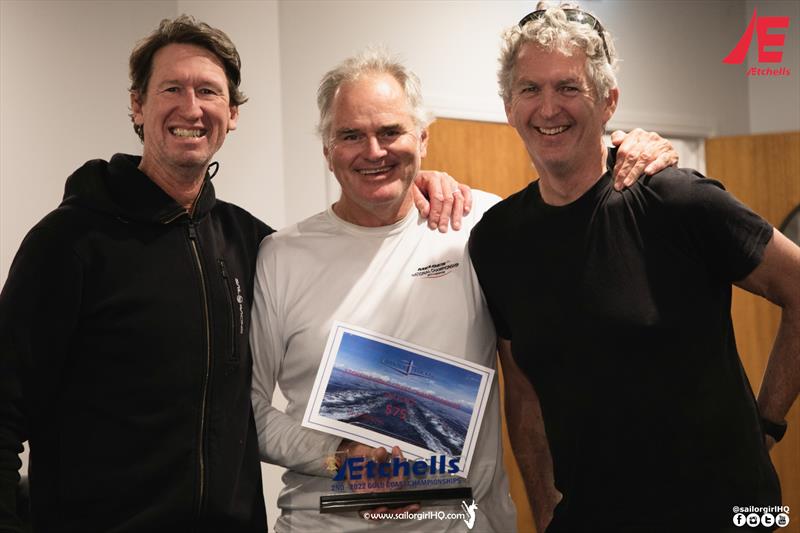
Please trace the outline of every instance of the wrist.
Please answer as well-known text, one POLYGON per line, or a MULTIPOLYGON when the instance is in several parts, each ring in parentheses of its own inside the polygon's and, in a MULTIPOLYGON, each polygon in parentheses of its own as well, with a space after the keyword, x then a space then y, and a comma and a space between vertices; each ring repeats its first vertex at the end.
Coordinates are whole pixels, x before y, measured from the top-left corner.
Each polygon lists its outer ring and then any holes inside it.
POLYGON ((772 421, 762 416, 760 419, 761 428, 763 433, 769 436, 777 443, 783 438, 787 428, 787 422, 784 420, 777 422, 772 421))

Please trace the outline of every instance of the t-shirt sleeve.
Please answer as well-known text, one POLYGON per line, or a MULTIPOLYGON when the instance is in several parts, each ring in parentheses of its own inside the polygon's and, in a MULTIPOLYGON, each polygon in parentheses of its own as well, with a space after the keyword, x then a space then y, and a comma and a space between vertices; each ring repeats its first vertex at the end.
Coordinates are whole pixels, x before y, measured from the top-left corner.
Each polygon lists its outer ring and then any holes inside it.
POLYGON ((497 331, 498 337, 511 340, 511 329, 502 310, 502 289, 500 283, 502 272, 498 271, 497 266, 501 262, 498 256, 498 251, 491 245, 496 241, 492 239, 491 235, 499 225, 497 221, 490 216, 484 216, 471 233, 469 244, 469 251, 471 260, 497 331))
POLYGON ((769 223, 727 191, 719 181, 707 178, 694 171, 678 169, 663 173, 654 181, 659 192, 674 209, 676 220, 687 234, 697 252, 713 272, 721 279, 730 283, 741 280, 751 273, 762 261, 764 250, 773 235, 773 228, 769 223))

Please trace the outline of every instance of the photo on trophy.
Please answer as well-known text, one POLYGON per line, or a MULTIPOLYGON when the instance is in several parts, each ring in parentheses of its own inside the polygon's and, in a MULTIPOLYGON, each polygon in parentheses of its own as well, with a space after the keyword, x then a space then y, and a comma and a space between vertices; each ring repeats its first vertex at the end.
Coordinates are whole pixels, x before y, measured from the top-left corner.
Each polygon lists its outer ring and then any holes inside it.
POLYGON ((303 422, 305 426, 324 431, 373 446, 400 447, 404 454, 412 458, 427 460, 434 457, 458 459, 456 474, 466 477, 494 371, 480 365, 346 324, 334 323, 303 422))

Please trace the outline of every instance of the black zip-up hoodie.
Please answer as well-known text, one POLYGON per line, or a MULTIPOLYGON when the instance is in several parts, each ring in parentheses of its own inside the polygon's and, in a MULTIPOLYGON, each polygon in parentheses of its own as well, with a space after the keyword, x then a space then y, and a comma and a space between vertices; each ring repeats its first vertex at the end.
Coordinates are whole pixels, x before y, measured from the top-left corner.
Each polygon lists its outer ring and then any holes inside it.
POLYGON ((259 242, 272 230, 244 210, 216 199, 209 175, 190 215, 137 168, 141 158, 118 154, 109 161, 90 160, 67 180, 64 202, 29 231, 16 257, 0 297, 0 527, 15 527, 14 500, 21 442, 29 439, 31 506, 34 531, 254 531, 266 531, 257 442, 250 400, 251 358, 248 340, 253 273, 259 242))

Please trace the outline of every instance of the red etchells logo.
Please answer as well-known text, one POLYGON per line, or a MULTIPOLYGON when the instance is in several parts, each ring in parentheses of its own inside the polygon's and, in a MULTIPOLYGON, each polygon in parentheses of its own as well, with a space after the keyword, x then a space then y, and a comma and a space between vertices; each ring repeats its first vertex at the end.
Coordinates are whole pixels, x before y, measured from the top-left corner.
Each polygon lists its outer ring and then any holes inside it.
MULTIPOLYGON (((752 17, 744 33, 738 42, 728 55, 722 60, 726 64, 740 64, 744 62, 755 30, 758 49, 758 63, 780 63, 783 55, 782 50, 768 51, 765 47, 783 47, 785 40, 785 35, 768 33, 769 28, 789 28, 789 16, 777 16, 759 17, 755 8, 752 17)), ((789 69, 785 67, 764 69, 753 67, 747 71, 747 76, 786 76, 790 74, 789 69)))

